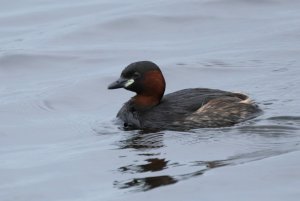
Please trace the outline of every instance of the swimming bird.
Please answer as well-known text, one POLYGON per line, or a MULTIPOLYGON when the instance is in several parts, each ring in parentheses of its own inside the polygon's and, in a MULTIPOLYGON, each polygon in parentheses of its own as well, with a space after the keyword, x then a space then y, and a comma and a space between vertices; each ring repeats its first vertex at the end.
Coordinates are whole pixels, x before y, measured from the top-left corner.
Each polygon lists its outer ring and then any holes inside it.
POLYGON ((119 111, 117 117, 123 122, 124 128, 130 129, 153 130, 185 130, 197 128, 222 127, 227 127, 256 117, 261 113, 261 109, 245 94, 205 88, 190 88, 177 91, 164 96, 166 83, 163 75, 159 67, 154 63, 150 61, 138 61, 129 65, 123 70, 119 79, 108 86, 108 89, 124 88, 137 94, 127 101, 119 111))

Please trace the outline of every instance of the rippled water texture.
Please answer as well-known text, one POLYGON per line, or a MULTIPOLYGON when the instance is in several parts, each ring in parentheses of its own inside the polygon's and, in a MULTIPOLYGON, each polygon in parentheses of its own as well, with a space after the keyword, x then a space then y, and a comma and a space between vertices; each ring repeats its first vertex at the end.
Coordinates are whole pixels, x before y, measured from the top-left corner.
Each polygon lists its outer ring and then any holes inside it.
POLYGON ((84 1, 70 0, 54 1, 25 0, 21 1, 1 1, 0 18, 0 201, 40 201, 133 200, 244 200, 298 201, 300 197, 300 105, 300 60, 300 2, 296 0, 263 0, 259 1, 235 0, 196 0, 152 1, 90 0, 84 1), (230 128, 198 129, 187 132, 162 131, 155 133, 136 131, 124 131, 116 125, 115 115, 124 102, 134 94, 124 90, 107 91, 107 85, 119 76, 120 72, 127 64, 139 60, 151 60, 160 65, 167 81, 167 93, 185 88, 204 87, 245 92, 255 100, 265 112, 260 117, 230 128))

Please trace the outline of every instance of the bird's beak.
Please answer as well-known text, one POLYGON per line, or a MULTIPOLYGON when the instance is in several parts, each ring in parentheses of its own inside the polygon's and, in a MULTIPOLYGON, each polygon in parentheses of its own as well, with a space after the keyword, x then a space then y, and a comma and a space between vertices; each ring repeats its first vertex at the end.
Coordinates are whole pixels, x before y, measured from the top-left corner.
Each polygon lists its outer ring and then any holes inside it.
POLYGON ((134 81, 133 79, 127 79, 122 77, 121 76, 118 80, 112 83, 108 86, 108 89, 113 89, 122 88, 126 88, 131 85, 134 81))

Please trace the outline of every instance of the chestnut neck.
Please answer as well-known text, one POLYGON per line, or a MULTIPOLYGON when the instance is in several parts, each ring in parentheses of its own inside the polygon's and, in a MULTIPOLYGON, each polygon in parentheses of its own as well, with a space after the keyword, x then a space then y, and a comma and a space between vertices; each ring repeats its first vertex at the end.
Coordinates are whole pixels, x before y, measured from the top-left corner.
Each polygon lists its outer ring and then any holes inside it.
POLYGON ((153 70, 145 73, 141 82, 142 88, 143 90, 137 93, 137 95, 132 98, 133 100, 134 105, 139 109, 146 109, 150 108, 159 104, 164 94, 165 88, 165 81, 161 71, 157 70, 153 70))

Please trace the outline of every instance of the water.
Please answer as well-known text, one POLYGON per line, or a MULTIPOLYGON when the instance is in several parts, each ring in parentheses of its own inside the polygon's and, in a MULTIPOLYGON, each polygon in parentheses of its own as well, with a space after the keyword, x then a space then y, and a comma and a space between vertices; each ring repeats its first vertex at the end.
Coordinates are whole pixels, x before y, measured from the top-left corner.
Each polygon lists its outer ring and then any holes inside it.
POLYGON ((300 109, 299 105, 300 83, 299 41, 300 25, 300 2, 293 0, 282 1, 278 0, 248 1, 244 0, 158 1, 145 2, 133 0, 124 2, 119 0, 57 1, 24 0, 17 3, 10 1, 1 1, 0 14, 0 190, 0 201, 41 200, 160 200, 300 200, 300 161, 300 109), (129 63, 144 59, 156 62, 162 68, 167 84, 167 93, 185 88, 206 87, 245 92, 255 99, 264 111, 263 115, 255 119, 230 128, 198 129, 187 132, 164 131, 156 133, 143 133, 139 131, 122 131, 115 123, 114 118, 121 105, 134 94, 123 90, 107 91, 107 85, 119 76, 121 70, 129 63))

